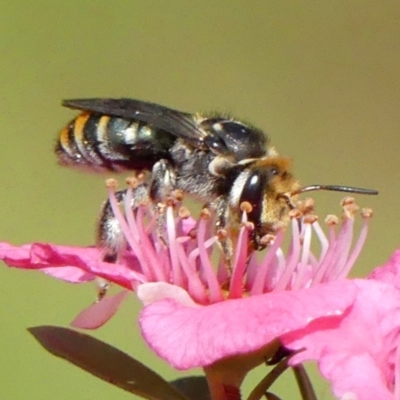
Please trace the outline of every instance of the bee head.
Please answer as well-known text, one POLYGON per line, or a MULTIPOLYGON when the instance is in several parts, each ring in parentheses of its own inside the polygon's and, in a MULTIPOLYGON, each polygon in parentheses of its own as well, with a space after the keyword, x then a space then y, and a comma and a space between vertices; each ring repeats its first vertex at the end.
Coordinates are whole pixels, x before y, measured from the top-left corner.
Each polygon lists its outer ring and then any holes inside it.
POLYGON ((248 214, 248 220, 254 224, 255 228, 255 236, 260 237, 266 234, 275 232, 278 227, 285 226, 289 221, 290 202, 286 199, 292 198, 291 194, 298 191, 300 186, 289 171, 290 167, 290 160, 282 157, 270 157, 260 160, 251 165, 247 172, 246 178, 242 188, 239 205, 247 201, 251 206, 251 210, 248 214))
POLYGON ((294 178, 290 172, 290 160, 282 157, 268 157, 259 160, 250 165, 239 175, 240 189, 240 196, 236 205, 240 207, 244 202, 249 203, 251 207, 248 213, 248 220, 254 224, 253 240, 253 244, 256 249, 260 247, 260 238, 266 234, 270 233, 274 233, 280 228, 286 226, 289 222, 289 211, 294 208, 294 204, 299 194, 311 191, 324 190, 367 195, 375 195, 379 193, 375 190, 338 185, 322 185, 320 184, 301 187, 298 181, 294 178))

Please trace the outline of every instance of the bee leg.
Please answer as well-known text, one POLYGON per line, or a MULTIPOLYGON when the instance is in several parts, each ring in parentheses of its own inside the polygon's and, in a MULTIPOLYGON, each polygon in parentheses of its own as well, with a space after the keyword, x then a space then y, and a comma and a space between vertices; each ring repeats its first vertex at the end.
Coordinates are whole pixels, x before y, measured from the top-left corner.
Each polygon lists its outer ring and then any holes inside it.
POLYGON ((157 228, 157 234, 160 240, 167 246, 168 244, 164 234, 165 218, 164 207, 168 200, 174 200, 174 192, 176 189, 176 174, 174 169, 170 163, 167 160, 161 159, 153 165, 149 189, 149 195, 152 202, 158 209, 157 228))
POLYGON ((232 242, 230 238, 228 237, 226 229, 227 227, 230 214, 229 204, 227 198, 221 195, 216 201, 216 228, 218 236, 218 243, 221 249, 228 267, 230 269, 232 261, 233 249, 232 242))
POLYGON ((173 167, 167 160, 162 159, 155 163, 152 169, 151 179, 150 183, 149 192, 149 196, 153 203, 165 203, 168 199, 173 197, 173 192, 176 188, 176 174, 173 167))
MULTIPOLYGON (((119 255, 126 249, 126 241, 118 221, 114 214, 109 199, 103 203, 97 225, 96 239, 96 243, 103 251, 102 261, 113 263, 117 262, 119 255)), ((147 185, 143 183, 133 189, 132 198, 131 209, 134 210, 142 203, 148 200, 148 190, 147 185)), ((97 280, 98 286, 97 301, 100 301, 106 294, 111 283, 104 279, 100 278, 97 280)), ((122 190, 115 193, 116 198, 119 204, 124 202, 126 194, 126 190, 122 190)))

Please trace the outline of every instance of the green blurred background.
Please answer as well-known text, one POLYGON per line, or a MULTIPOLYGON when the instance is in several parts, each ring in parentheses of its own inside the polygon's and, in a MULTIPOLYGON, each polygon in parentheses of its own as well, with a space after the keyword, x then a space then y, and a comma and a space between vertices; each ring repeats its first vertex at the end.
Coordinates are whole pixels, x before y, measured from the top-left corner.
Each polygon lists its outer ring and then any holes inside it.
MULTIPOLYGON (((230 111, 266 129, 280 152, 294 158, 296 174, 303 184, 316 183, 344 184, 380 189, 380 197, 358 197, 359 203, 373 207, 375 215, 365 251, 359 260, 355 274, 362 275, 385 261, 400 243, 399 183, 400 69, 400 2, 356 1, 211 1, 191 2, 180 0, 150 2, 142 0, 86 1, 16 0, 0 4, 0 115, 2 203, 0 209, 1 239, 20 244, 35 241, 48 241, 62 244, 87 245, 93 242, 94 221, 105 193, 103 176, 87 175, 57 167, 52 149, 57 132, 73 114, 60 106, 61 99, 104 96, 117 97, 127 96, 156 102, 187 111, 210 110, 230 111)), ((8 269, 4 266, 0 270, 2 284, 0 346, 0 399, 127 399, 133 397, 44 352, 27 333, 26 327, 43 324, 67 325, 79 310, 93 300, 96 291, 92 285, 76 286, 56 281, 41 274, 8 269)), ((138 357, 170 380, 180 375, 149 352, 139 337, 135 321, 140 307, 133 297, 108 325, 94 334, 138 357)), ((339 211, 340 193, 316 193, 319 215, 339 211)), ((291 374, 276 386, 283 399, 295 398, 294 381, 291 374)), ((318 387, 319 399, 330 399, 329 390, 322 382, 318 387)), ((266 372, 262 368, 248 379, 247 389, 266 372)))

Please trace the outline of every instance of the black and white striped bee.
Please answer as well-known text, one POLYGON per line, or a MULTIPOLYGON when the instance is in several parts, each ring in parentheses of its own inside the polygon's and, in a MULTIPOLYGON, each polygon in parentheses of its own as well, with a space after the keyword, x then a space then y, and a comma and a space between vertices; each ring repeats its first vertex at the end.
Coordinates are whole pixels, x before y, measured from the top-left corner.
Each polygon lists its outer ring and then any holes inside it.
MULTIPOLYGON (((60 132, 55 149, 60 165, 88 168, 95 171, 147 170, 151 172, 148 181, 136 192, 139 197, 147 196, 154 203, 162 202, 176 189, 200 199, 216 212, 216 230, 222 229, 240 221, 242 203, 249 205, 248 220, 255 225, 250 239, 254 249, 260 248, 261 239, 265 234, 272 233, 288 223, 294 197, 302 192, 323 189, 376 195, 376 191, 349 187, 313 185, 302 188, 290 171, 290 160, 279 155, 270 143, 267 135, 258 128, 225 115, 180 112, 157 104, 131 99, 82 99, 64 101, 63 106, 83 111, 60 132)), ((100 221, 100 241, 108 247, 117 247, 110 210, 105 205, 100 221)))

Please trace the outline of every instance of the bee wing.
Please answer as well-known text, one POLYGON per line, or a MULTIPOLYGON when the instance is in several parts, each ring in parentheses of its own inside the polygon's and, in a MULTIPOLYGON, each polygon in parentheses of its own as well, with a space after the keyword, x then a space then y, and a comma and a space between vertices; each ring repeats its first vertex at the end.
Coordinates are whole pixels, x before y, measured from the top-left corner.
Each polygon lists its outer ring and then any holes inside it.
POLYGON ((117 99, 97 98, 91 99, 82 99, 66 100, 62 103, 65 107, 128 119, 141 121, 166 131, 176 136, 184 139, 196 147, 208 147, 203 144, 206 133, 198 128, 193 114, 177 111, 154 103, 125 98, 117 99))

